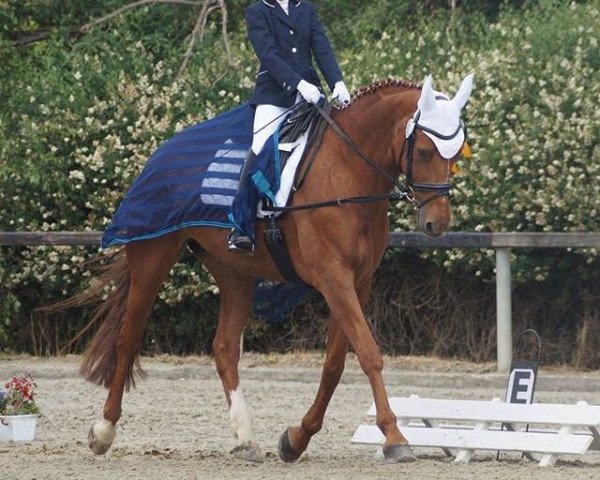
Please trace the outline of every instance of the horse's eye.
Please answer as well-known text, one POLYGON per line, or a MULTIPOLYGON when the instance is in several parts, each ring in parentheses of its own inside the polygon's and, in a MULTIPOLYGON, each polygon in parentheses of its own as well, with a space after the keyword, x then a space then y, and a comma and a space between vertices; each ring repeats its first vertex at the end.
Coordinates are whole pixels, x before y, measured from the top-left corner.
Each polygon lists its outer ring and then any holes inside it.
POLYGON ((432 158, 432 151, 428 149, 418 148, 417 149, 418 160, 426 162, 432 158))

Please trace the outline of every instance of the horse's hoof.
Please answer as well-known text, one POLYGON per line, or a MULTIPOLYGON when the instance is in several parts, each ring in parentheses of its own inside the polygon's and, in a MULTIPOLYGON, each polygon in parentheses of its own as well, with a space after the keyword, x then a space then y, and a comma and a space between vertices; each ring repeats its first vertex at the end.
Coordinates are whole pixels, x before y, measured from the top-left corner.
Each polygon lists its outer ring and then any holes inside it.
POLYGON ((292 463, 296 461, 301 455, 301 453, 298 453, 293 450, 289 437, 287 429, 281 436, 279 440, 278 449, 279 455, 282 460, 287 463, 292 463))
POLYGON ((101 455, 107 452, 114 440, 116 433, 116 428, 109 420, 102 420, 92 425, 88 434, 88 445, 94 454, 101 455))
POLYGON ((259 463, 264 461, 265 457, 260 448, 259 444, 257 442, 249 441, 235 447, 231 452, 236 458, 246 461, 259 463))
POLYGON ((397 463, 406 463, 415 461, 416 459, 412 451, 412 450, 408 444, 402 444, 400 445, 390 445, 386 447, 383 447, 383 455, 386 462, 397 463))

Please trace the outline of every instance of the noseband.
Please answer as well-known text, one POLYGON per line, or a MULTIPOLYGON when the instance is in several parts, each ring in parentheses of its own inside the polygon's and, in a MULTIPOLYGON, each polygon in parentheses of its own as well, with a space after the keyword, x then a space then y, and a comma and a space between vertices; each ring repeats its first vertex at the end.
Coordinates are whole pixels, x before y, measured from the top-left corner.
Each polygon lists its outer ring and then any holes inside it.
POLYGON ((423 207, 432 201, 440 197, 446 196, 451 197, 450 193, 452 186, 449 182, 440 183, 416 182, 413 177, 414 147, 416 140, 416 132, 419 130, 430 134, 442 140, 450 140, 454 138, 463 130, 466 140, 466 127, 464 123, 461 119, 458 127, 455 132, 449 135, 444 135, 434 130, 419 124, 420 115, 420 111, 417 111, 412 121, 414 125, 413 130, 406 140, 406 166, 405 183, 402 189, 408 193, 407 199, 412 202, 417 210, 423 207), (414 196, 414 193, 419 191, 428 192, 432 192, 435 194, 423 201, 417 201, 414 196))

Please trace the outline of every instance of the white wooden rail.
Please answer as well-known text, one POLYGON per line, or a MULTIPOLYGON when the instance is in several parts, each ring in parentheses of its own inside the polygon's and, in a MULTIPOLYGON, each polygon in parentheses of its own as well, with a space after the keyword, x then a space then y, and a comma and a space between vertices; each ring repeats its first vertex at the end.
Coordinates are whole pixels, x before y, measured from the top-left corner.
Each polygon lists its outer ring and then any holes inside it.
MULTIPOLYGON (((543 454, 537 458, 541 466, 553 465, 558 454, 582 455, 591 450, 600 450, 600 407, 580 402, 576 405, 540 404, 517 404, 505 403, 497 399, 491 401, 474 401, 421 398, 415 395, 408 398, 390 398, 390 404, 398 420, 398 426, 411 445, 418 447, 437 447, 454 456, 456 462, 468 462, 476 450, 527 452, 543 454), (522 425, 544 425, 545 429, 531 429, 523 431, 522 425), (439 421, 461 422, 461 424, 438 424, 439 421), (500 430, 502 424, 511 425, 509 430, 500 430)), ((352 443, 381 445, 386 439, 376 425, 360 425, 353 436, 352 443)), ((376 412, 374 404, 369 411, 367 416, 374 417, 376 412)))
MULTIPOLYGON (((529 248, 555 248, 559 249, 578 248, 600 248, 600 232, 544 232, 536 233, 514 232, 486 233, 451 232, 437 239, 430 239, 421 233, 413 232, 393 232, 390 236, 389 248, 491 249, 496 250, 497 320, 497 371, 507 372, 511 366, 513 341, 512 334, 512 310, 510 257, 512 249, 529 248)), ((102 232, 0 232, 0 246, 80 245, 99 246, 102 232)))

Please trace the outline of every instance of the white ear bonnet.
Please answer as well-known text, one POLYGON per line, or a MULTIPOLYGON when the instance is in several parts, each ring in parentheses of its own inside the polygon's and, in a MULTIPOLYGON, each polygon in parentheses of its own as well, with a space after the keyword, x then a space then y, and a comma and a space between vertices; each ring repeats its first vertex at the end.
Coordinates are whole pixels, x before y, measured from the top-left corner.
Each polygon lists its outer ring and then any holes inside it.
POLYGON ((469 74, 462 82, 457 93, 453 99, 449 99, 446 95, 433 91, 431 75, 427 76, 422 87, 421 96, 417 105, 417 110, 406 126, 406 139, 410 136, 417 126, 431 139, 441 156, 446 159, 452 158, 458 154, 462 148, 465 141, 465 130, 460 117, 461 112, 470 97, 473 86, 473 75, 469 74))

